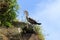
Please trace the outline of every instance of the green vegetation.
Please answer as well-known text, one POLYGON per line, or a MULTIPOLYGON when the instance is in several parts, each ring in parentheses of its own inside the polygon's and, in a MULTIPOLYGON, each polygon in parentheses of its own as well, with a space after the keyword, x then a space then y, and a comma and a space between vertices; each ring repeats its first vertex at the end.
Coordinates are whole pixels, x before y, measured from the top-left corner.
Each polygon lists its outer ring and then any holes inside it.
POLYGON ((11 26, 12 25, 12 21, 17 18, 15 17, 17 16, 16 13, 18 9, 17 1, 15 0, 0 0, 0 25, 5 26, 11 26))
POLYGON ((44 36, 42 32, 41 26, 35 25, 34 27, 34 31, 37 33, 40 40, 45 40, 44 36))

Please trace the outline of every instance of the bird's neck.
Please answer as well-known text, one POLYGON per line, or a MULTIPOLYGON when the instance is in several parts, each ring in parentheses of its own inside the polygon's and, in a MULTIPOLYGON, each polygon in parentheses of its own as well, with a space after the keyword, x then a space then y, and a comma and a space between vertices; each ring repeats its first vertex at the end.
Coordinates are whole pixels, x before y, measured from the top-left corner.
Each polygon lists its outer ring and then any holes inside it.
POLYGON ((27 15, 26 18, 29 18, 27 15))
POLYGON ((26 19, 29 20, 29 18, 30 17, 26 16, 26 19))

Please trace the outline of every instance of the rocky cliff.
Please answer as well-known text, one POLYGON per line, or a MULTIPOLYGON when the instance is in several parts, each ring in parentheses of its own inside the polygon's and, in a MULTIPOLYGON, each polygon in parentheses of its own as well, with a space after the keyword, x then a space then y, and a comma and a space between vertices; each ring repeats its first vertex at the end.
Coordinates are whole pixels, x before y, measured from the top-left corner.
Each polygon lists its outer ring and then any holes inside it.
POLYGON ((26 32, 27 33, 23 32, 23 29, 21 29, 21 26, 23 27, 27 24, 23 22, 18 23, 17 21, 15 24, 14 22, 14 26, 15 26, 17 27, 7 28, 9 29, 2 27, 0 29, 0 40, 43 40, 43 38, 39 38, 39 35, 33 30, 28 30, 33 26, 29 25, 29 27, 26 32), (19 31, 20 30, 20 33, 19 31), (19 28, 20 28, 20 29, 19 29, 19 28))

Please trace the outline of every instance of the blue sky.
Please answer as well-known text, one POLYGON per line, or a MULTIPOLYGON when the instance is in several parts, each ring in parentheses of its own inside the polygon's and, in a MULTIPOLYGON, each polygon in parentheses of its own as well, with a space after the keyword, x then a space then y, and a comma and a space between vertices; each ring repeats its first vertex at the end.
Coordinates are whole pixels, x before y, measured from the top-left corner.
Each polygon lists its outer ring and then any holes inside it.
POLYGON ((25 17, 23 12, 24 10, 28 10, 29 12, 29 16, 34 19, 38 22, 41 22, 42 23, 41 27, 42 25, 43 32, 45 36, 46 40, 60 40, 60 0, 18 0, 18 3, 20 7, 19 9, 19 13, 18 16, 19 14, 18 18, 21 22, 21 20, 25 21, 24 18, 25 20, 24 16, 25 17))

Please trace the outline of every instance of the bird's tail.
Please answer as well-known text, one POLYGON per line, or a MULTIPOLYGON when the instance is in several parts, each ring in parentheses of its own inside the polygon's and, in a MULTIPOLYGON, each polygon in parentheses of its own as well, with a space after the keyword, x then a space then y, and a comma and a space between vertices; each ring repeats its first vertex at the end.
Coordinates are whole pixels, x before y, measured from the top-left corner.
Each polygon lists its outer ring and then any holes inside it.
POLYGON ((36 23, 39 25, 41 25, 41 23, 36 23))

